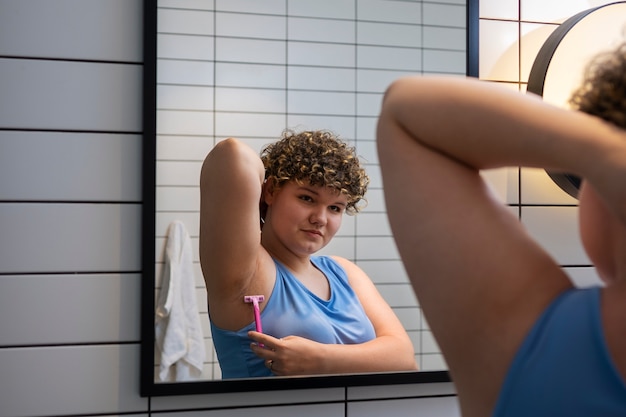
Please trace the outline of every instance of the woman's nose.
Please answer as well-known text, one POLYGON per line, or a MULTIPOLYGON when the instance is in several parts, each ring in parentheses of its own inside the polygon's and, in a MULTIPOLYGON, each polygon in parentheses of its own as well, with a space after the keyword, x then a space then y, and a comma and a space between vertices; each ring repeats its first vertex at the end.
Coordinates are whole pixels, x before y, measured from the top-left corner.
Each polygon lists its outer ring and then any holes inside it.
POLYGON ((317 208, 312 211, 309 219, 312 224, 320 225, 324 225, 326 222, 326 214, 325 209, 321 208, 317 208))

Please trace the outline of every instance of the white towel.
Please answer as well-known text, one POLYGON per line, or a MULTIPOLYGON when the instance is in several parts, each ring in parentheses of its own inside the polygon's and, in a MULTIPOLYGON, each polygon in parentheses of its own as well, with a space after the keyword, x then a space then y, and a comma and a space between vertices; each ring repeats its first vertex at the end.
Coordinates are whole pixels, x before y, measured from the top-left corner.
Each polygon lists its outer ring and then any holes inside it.
POLYGON ((185 381, 197 379, 201 376, 205 354, 204 341, 197 304, 196 297, 191 239, 183 223, 177 220, 170 224, 167 238, 161 288, 158 299, 156 311, 155 330, 157 350, 160 354, 159 380, 164 381, 185 381))

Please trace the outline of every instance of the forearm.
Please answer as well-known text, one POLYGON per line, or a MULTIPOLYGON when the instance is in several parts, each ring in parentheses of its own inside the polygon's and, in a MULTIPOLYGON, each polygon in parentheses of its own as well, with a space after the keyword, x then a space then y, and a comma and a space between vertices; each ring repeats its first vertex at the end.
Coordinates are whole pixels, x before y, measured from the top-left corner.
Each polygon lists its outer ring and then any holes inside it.
POLYGON ((398 334, 391 333, 360 344, 327 344, 296 336, 287 336, 279 339, 263 333, 251 331, 247 334, 253 342, 250 347, 255 354, 266 361, 266 365, 277 375, 301 375, 403 371, 417 370, 412 343, 403 330, 398 334))
POLYGON ((323 344, 319 354, 319 373, 326 373, 382 372, 401 371, 414 371, 418 369, 414 356, 413 346, 408 338, 401 338, 394 336, 382 336, 366 343, 345 345, 339 344, 323 344))
POLYGON ((386 93, 381 118, 391 119, 422 145, 436 151, 473 168, 480 169, 507 166, 523 166, 547 168, 569 172, 584 176, 592 175, 597 168, 598 162, 606 158, 615 146, 624 146, 623 134, 600 120, 576 112, 560 109, 543 102, 540 98, 506 90, 481 81, 451 78, 410 77, 395 82, 386 93))

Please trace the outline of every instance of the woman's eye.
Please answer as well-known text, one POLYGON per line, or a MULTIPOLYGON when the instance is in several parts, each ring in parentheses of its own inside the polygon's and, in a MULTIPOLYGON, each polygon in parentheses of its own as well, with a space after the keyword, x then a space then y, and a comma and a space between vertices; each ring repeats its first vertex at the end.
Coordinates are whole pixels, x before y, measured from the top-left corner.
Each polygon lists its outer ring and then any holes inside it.
POLYGON ((342 212, 342 208, 339 206, 332 206, 330 207, 331 211, 335 212, 340 213, 342 212))
POLYGON ((309 202, 313 201, 311 197, 307 195, 303 195, 299 197, 301 200, 309 202))

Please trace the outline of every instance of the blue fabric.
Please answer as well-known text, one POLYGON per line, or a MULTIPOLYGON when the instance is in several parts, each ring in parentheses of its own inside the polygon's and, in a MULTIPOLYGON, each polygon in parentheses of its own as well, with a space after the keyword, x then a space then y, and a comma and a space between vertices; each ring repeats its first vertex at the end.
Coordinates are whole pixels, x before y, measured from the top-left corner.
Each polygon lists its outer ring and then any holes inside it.
POLYGON ((507 374, 493 417, 544 416, 591 417, 626 417, 626 386, 610 357, 603 333, 600 306, 601 288, 594 287, 585 289, 571 289, 559 296, 545 311, 529 333, 515 357, 507 374))
MULTIPOLYGON (((274 289, 261 314, 263 332, 277 338, 295 335, 326 344, 359 344, 376 338, 373 326, 364 311, 356 295, 348 282, 347 276, 342 267, 329 257, 318 256, 311 258, 312 263, 325 274, 329 282, 331 293, 330 300, 323 300, 308 290, 285 266, 275 261, 277 272, 274 289)), ((233 378, 272 376, 271 372, 265 365, 263 360, 255 355, 250 348, 251 339, 247 337, 247 332, 255 329, 254 321, 236 332, 221 329, 211 323, 212 334, 222 373, 222 379, 233 378)))

